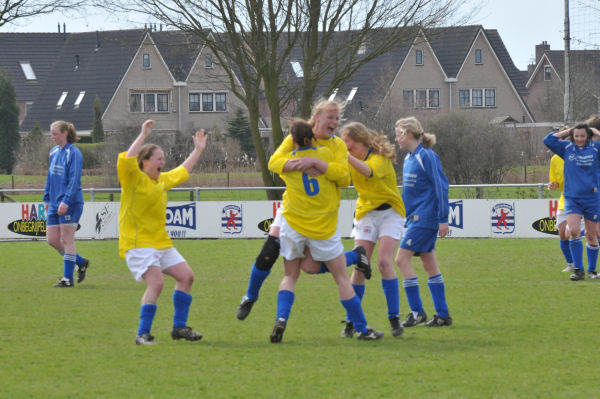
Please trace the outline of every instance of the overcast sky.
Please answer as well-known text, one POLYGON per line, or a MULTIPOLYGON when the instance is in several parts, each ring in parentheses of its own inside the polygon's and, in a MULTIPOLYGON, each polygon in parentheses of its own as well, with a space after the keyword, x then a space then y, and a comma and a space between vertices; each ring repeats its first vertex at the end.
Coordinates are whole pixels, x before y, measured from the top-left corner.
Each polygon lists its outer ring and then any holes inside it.
MULTIPOLYGON (((535 45, 547 40, 552 49, 564 49, 563 35, 564 27, 564 0, 470 0, 471 4, 476 4, 479 11, 471 23, 480 24, 486 29, 494 29, 498 30, 516 66, 524 71, 535 54, 535 45)), ((66 17, 60 14, 43 16, 21 21, 17 25, 13 24, 2 27, 1 31, 16 32, 57 32, 57 23, 66 22, 67 32, 75 32, 101 30, 110 30, 143 27, 144 16, 134 16, 117 18, 113 15, 107 15, 101 12, 89 10, 85 17, 71 16, 66 17)), ((594 38, 593 26, 600 26, 600 15, 597 10, 586 9, 585 4, 598 3, 598 0, 570 0, 572 38, 579 34, 594 38), (573 22, 581 22, 574 26, 573 22)), ((572 43, 572 48, 581 48, 584 44, 572 43)), ((600 43, 600 37, 595 41, 600 43)), ((584 47, 591 48, 589 44, 584 47)))

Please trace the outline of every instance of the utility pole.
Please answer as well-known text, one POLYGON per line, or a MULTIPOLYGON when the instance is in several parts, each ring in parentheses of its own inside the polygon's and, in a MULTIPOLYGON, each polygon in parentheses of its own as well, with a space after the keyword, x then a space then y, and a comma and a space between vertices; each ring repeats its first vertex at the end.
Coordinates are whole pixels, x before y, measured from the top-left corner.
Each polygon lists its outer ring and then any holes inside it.
POLYGON ((566 125, 571 125, 573 122, 573 105, 571 100, 570 57, 570 33, 569 10, 569 0, 565 0, 564 35, 564 68, 565 66, 564 75, 564 121, 566 125))

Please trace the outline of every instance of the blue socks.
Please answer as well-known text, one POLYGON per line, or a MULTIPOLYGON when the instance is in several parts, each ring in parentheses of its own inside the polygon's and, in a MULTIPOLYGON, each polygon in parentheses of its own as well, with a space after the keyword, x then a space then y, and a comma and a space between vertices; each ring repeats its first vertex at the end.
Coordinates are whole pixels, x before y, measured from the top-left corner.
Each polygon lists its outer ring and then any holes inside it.
POLYGON ((140 319, 139 324, 138 335, 147 334, 145 333, 150 333, 154 317, 156 312, 157 306, 156 304, 145 304, 141 306, 140 313, 140 319))
POLYGON ((70 254, 66 254, 66 252, 63 256, 64 266, 64 272, 63 274, 65 279, 73 280, 74 278, 74 271, 75 265, 76 255, 70 254))
POLYGON ((399 291, 398 278, 392 279, 382 279, 381 282, 383 291, 386 298, 387 305, 388 311, 388 318, 392 318, 399 315, 399 291))
POLYGON ((294 292, 287 290, 281 290, 278 292, 277 303, 277 315, 276 319, 282 318, 287 321, 289 317, 291 310, 295 297, 294 292))
MULTIPOLYGON (((359 254, 353 250, 349 250, 351 251, 347 251, 344 253, 346 260, 346 266, 348 267, 353 265, 357 263, 359 259, 359 254)), ((325 263, 321 263, 321 267, 317 274, 329 273, 329 269, 326 267, 325 263)))
POLYGON ((192 301, 192 297, 191 295, 179 290, 175 290, 173 293, 173 303, 174 307, 173 324, 173 328, 180 328, 185 327, 187 322, 189 311, 190 305, 192 301))
POLYGON ((252 300, 256 301, 258 298, 260 290, 264 281, 267 277, 270 274, 271 270, 263 270, 259 269, 253 264, 252 268, 246 296, 252 300))
POLYGON ((591 272, 595 272, 598 258, 599 248, 598 246, 594 246, 586 245, 587 254, 588 262, 588 273, 591 272))
MULTIPOLYGON (((353 287, 357 297, 359 298, 359 301, 363 301, 361 300, 363 299, 366 287, 363 283, 363 285, 358 285, 352 284, 353 287)), ((346 320, 351 320, 351 317, 349 313, 347 311, 346 320)))
POLYGON ((449 317, 448 307, 446 302, 444 281, 441 273, 439 275, 428 278, 428 284, 432 297, 436 314, 441 317, 449 317))
POLYGON ((565 259, 568 264, 572 264, 573 262, 573 258, 571 254, 571 248, 570 250, 569 240, 560 240, 560 248, 563 254, 565 259))
POLYGON ((418 278, 414 278, 408 279, 403 280, 403 286, 406 293, 409 306, 412 312, 420 313, 424 313, 422 302, 420 296, 418 278))
POLYGON ((351 298, 346 300, 340 300, 340 301, 346 310, 350 320, 353 324, 355 330, 363 333, 367 332, 367 324, 362 307, 361 306, 361 302, 357 295, 351 298))
POLYGON ((571 239, 569 240, 569 244, 573 261, 575 267, 583 271, 584 270, 583 265, 583 246, 581 241, 581 237, 573 240, 571 239))

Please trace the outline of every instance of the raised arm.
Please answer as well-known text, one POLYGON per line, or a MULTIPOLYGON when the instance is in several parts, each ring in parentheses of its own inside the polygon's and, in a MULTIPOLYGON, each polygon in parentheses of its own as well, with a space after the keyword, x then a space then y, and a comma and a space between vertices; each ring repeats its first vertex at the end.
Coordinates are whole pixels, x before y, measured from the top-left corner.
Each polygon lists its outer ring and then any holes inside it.
POLYGON ((141 131, 137 137, 131 145, 127 152, 126 157, 135 157, 139 154, 140 150, 143 145, 146 138, 151 132, 151 129, 155 122, 154 120, 146 120, 142 125, 141 131))
POLYGON ((366 177, 370 177, 373 173, 370 166, 366 163, 358 159, 350 154, 348 154, 348 161, 351 166, 358 172, 366 177))
POLYGON ((197 130, 193 138, 194 144, 194 149, 187 158, 182 164, 182 165, 190 174, 199 159, 205 148, 208 135, 206 134, 204 129, 202 129, 198 131, 197 130))

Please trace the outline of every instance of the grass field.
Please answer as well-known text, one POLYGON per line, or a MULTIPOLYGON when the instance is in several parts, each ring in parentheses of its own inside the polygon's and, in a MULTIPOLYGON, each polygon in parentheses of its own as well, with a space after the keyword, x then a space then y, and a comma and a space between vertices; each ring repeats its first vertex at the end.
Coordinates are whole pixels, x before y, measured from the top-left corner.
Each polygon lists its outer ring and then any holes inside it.
MULTIPOLYGON (((281 259, 276 264, 249 318, 242 322, 235 318, 236 307, 245 290, 251 263, 262 244, 262 240, 176 240, 176 246, 193 267, 196 275, 189 324, 204 334, 202 342, 175 342, 170 339, 173 281, 167 279, 152 331, 159 344, 149 348, 134 345, 143 284, 135 282, 117 252, 117 241, 79 241, 78 250, 92 260, 86 281, 72 289, 56 289, 52 287, 62 272, 61 258, 43 242, 2 242, 0 246, 4 274, 0 284, 1 321, 0 334, 0 398, 171 398, 178 397, 223 398, 563 398, 599 397, 594 381, 597 362, 597 311, 600 281, 571 282, 561 271, 564 265, 555 239, 446 239, 438 241, 437 253, 446 283, 448 302, 454 321, 453 327, 434 329, 420 326, 406 330, 403 336, 393 339, 390 334, 378 272, 367 284, 364 306, 369 324, 386 332, 382 341, 368 342, 339 338, 344 312, 330 275, 302 276, 298 284, 295 303, 282 344, 271 344, 268 338, 274 322, 276 293, 282 274, 281 259)), ((422 268, 416 260, 424 305, 430 317, 434 313, 422 268)), ((405 295, 401 292, 401 313, 408 311, 405 295)))

